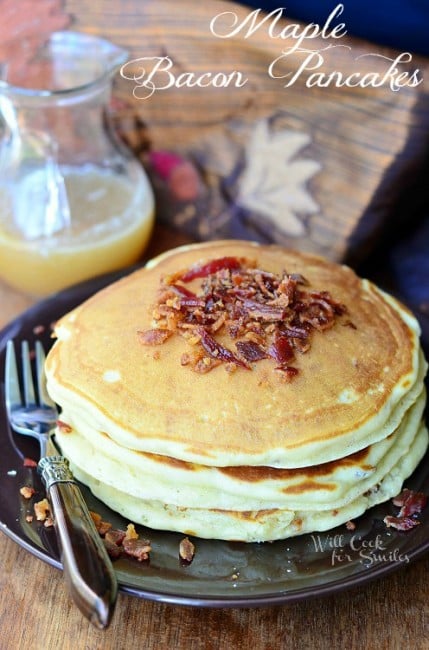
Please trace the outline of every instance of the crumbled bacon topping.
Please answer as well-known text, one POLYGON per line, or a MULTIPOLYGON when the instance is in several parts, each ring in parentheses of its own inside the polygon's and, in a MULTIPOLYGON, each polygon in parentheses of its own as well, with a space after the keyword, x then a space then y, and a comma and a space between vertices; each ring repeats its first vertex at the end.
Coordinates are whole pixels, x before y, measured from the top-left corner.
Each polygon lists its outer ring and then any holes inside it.
POLYGON ((310 349, 312 332, 328 330, 334 326, 337 317, 347 313, 346 307, 332 298, 328 291, 311 291, 308 282, 301 274, 285 272, 279 275, 256 268, 251 261, 234 257, 223 257, 198 264, 162 279, 157 302, 153 312, 154 323, 152 329, 137 332, 139 341, 144 345, 161 345, 176 332, 184 337, 195 351, 181 355, 180 363, 200 373, 204 373, 223 363, 227 370, 239 367, 250 371, 253 364, 263 359, 272 358, 276 364, 275 368, 287 382, 298 374, 298 370, 293 364, 297 353, 304 354, 310 349), (196 292, 189 289, 186 284, 199 279, 199 288, 196 292))
POLYGON ((392 527, 403 532, 411 529, 420 524, 416 516, 420 514, 426 505, 427 501, 427 496, 423 493, 404 488, 401 493, 392 499, 393 504, 401 509, 400 510, 397 516, 386 516, 383 521, 387 527, 392 527))

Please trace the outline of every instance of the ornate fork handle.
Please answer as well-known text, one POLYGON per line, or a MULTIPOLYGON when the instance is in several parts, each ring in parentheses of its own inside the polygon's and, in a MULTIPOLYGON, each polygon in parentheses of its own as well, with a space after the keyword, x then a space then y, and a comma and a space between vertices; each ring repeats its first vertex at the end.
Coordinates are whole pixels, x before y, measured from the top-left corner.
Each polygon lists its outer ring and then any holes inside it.
POLYGON ((108 625, 113 612, 117 591, 117 580, 105 547, 96 529, 85 502, 69 468, 67 460, 59 455, 40 459, 38 467, 47 490, 54 518, 54 522, 59 542, 64 574, 74 600, 84 615, 100 629, 108 625))

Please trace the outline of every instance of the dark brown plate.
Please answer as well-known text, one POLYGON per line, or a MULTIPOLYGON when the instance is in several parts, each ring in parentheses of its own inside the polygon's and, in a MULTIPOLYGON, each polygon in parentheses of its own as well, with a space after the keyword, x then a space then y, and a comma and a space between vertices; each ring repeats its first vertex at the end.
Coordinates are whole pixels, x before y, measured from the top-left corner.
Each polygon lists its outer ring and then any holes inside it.
MULTIPOLYGON (((195 539, 196 553, 192 564, 182 567, 178 554, 180 534, 155 531, 138 527, 139 534, 152 540, 151 561, 145 565, 125 558, 114 562, 121 591, 143 598, 184 605, 219 607, 249 607, 279 604, 336 592, 368 582, 406 566, 429 550, 429 506, 420 516, 420 525, 405 533, 386 529, 382 521, 386 514, 394 514, 397 510, 389 503, 375 507, 356 520, 356 530, 348 531, 344 525, 328 532, 302 536, 273 543, 251 544, 195 539)), ((23 457, 38 458, 38 447, 34 441, 12 433, 7 422, 4 404, 4 360, 6 343, 9 338, 34 340, 40 338, 47 349, 52 342, 50 338, 51 323, 98 290, 119 277, 122 273, 115 273, 92 280, 59 293, 39 303, 9 324, 0 334, 0 370, 2 393, 0 408, 0 529, 25 549, 49 564, 61 568, 54 530, 36 522, 28 523, 25 515, 31 511, 31 503, 20 497, 20 486, 33 484, 37 491, 33 500, 41 499, 44 495, 36 470, 23 466, 23 457), (41 324, 46 328, 41 334, 34 333, 41 324)), ((83 487, 83 491, 90 508, 117 527, 124 528, 128 522, 102 504, 83 487)), ((429 493, 429 454, 406 483, 407 487, 429 493)))

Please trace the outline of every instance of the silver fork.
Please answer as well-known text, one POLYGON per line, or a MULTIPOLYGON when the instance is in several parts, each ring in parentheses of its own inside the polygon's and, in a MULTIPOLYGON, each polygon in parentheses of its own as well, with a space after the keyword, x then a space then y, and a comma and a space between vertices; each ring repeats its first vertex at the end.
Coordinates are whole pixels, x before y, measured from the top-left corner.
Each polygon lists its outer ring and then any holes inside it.
POLYGON ((57 407, 47 392, 44 368, 45 354, 40 340, 35 342, 35 357, 37 392, 34 386, 30 348, 26 340, 21 345, 23 395, 21 391, 14 344, 11 340, 7 342, 5 372, 5 395, 6 409, 10 424, 14 431, 37 438, 40 444, 41 458, 37 466, 47 490, 60 549, 64 573, 72 598, 85 616, 99 629, 107 627, 113 614, 117 593, 117 580, 112 564, 102 540, 96 529, 78 485, 75 481, 65 458, 61 456, 46 456, 47 441, 58 417, 57 407))
POLYGON ((20 388, 14 343, 9 339, 6 350, 5 375, 5 398, 7 415, 12 429, 18 433, 36 438, 39 442, 41 459, 45 457, 49 435, 53 428, 58 417, 58 412, 55 404, 50 397, 46 389, 46 380, 44 371, 45 355, 43 347, 40 341, 35 342, 35 357, 37 388, 37 397, 35 390, 32 374, 32 366, 28 341, 21 341, 21 357, 23 377, 23 396, 20 388))

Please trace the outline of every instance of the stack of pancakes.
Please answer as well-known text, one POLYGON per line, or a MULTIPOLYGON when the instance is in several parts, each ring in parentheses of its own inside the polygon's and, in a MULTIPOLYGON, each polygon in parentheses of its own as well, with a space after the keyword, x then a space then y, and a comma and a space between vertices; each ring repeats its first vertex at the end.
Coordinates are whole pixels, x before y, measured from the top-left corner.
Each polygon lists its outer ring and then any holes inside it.
MULTIPOLYGON (((326 530, 360 516, 365 510, 398 494, 405 479, 413 472, 428 447, 428 432, 422 421, 425 399, 424 377, 427 367, 419 342, 419 326, 410 311, 369 282, 358 278, 350 269, 307 254, 240 241, 222 241, 183 247, 162 255, 143 268, 104 289, 62 318, 55 327, 56 341, 47 358, 48 391, 63 411, 55 436, 74 473, 97 497, 133 522, 202 537, 253 542, 280 539, 307 532, 326 530), (160 345, 142 345, 142 334, 160 326, 154 319, 162 282, 171 277, 178 284, 188 269, 203 268, 218 259, 239 259, 278 278, 286 274, 305 283, 305 290, 328 297, 344 308, 331 327, 313 330, 309 350, 296 350, 292 364, 297 375, 282 380, 277 362, 269 356, 242 366, 220 363, 206 372, 196 372, 182 360, 196 343, 174 332, 160 345)), ((205 279, 192 279, 187 288, 197 295, 205 279)), ((233 342, 221 335, 222 345, 235 350, 233 342)))

